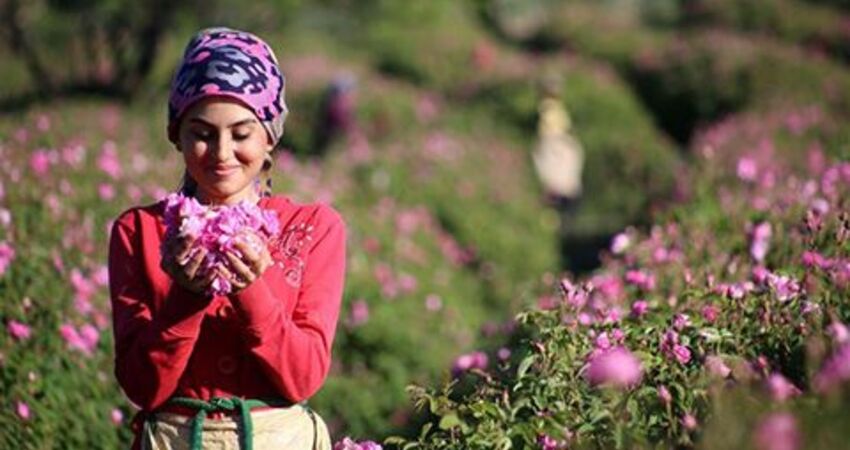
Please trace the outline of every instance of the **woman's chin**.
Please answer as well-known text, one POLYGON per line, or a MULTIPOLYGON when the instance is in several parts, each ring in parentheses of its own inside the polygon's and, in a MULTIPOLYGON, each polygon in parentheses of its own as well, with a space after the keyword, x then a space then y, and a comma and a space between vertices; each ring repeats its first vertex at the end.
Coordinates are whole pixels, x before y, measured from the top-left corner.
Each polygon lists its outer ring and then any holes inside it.
POLYGON ((244 197, 246 197, 246 186, 233 183, 216 183, 206 187, 203 191, 206 195, 204 196, 216 203, 236 203, 244 197))

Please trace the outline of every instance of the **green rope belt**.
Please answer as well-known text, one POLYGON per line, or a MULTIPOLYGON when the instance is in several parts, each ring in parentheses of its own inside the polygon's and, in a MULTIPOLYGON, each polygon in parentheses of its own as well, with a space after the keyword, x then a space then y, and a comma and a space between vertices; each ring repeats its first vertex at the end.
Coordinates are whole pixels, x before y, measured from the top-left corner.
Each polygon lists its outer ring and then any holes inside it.
POLYGON ((208 413, 219 411, 239 411, 244 433, 241 437, 241 449, 246 450, 252 450, 253 432, 250 410, 259 407, 278 407, 291 406, 291 403, 281 399, 245 399, 237 397, 229 398, 215 397, 207 401, 186 397, 172 397, 167 404, 185 407, 198 410, 191 422, 191 450, 201 450, 202 444, 203 425, 208 413))

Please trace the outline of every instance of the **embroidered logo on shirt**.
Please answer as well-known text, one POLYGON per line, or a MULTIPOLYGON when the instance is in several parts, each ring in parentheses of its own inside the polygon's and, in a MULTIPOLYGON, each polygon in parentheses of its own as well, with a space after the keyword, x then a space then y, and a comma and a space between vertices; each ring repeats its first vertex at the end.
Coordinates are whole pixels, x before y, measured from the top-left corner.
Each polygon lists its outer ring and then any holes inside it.
POLYGON ((306 263, 303 253, 307 243, 312 242, 312 233, 315 227, 306 223, 302 223, 288 226, 277 235, 271 239, 269 245, 272 257, 284 272, 284 278, 289 285, 296 288, 300 287, 306 263))

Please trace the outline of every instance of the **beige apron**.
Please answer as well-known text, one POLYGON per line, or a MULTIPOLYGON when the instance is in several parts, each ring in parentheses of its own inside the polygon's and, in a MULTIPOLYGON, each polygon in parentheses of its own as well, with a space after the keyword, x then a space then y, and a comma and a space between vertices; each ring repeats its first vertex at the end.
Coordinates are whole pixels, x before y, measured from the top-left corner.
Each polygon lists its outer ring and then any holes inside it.
MULTIPOLYGON (((289 450, 331 450, 330 436, 325 423, 317 413, 311 412, 300 404, 285 408, 279 408, 251 411, 251 417, 253 424, 253 449, 258 450, 284 449, 289 450)), ((155 414, 151 424, 143 433, 141 445, 141 450, 189 450, 190 446, 192 417, 164 412, 155 414)), ((234 417, 225 417, 221 419, 208 418, 204 421, 202 446, 203 450, 240 450, 240 433, 242 428, 238 415, 234 417)))

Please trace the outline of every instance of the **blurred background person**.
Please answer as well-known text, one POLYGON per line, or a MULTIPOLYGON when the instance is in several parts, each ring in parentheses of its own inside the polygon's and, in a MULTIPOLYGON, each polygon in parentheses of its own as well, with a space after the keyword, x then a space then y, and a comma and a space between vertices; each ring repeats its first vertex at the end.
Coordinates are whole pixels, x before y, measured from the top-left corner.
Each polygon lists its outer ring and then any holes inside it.
POLYGON ((538 107, 539 112, 537 138, 532 154, 534 168, 548 201, 558 210, 561 221, 561 232, 563 233, 568 225, 570 216, 574 211, 582 193, 582 172, 584 161, 584 152, 579 142, 571 133, 571 120, 561 98, 562 77, 555 74, 547 74, 540 83, 541 97, 538 107))

